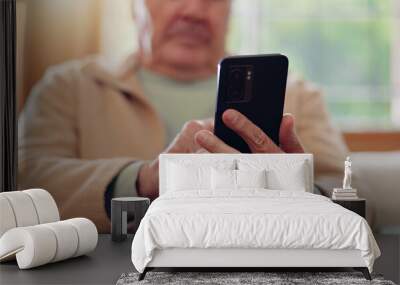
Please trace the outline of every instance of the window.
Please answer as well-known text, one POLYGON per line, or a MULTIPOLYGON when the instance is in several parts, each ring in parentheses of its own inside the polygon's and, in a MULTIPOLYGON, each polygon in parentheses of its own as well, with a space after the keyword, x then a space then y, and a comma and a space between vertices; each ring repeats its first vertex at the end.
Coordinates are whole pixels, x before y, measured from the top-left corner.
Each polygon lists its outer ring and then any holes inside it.
POLYGON ((329 1, 313 0, 235 0, 234 4, 229 43, 230 50, 235 53, 265 53, 280 52, 289 56, 291 70, 318 84, 323 88, 329 108, 337 125, 346 130, 389 129, 400 125, 400 0, 333 0, 329 1))

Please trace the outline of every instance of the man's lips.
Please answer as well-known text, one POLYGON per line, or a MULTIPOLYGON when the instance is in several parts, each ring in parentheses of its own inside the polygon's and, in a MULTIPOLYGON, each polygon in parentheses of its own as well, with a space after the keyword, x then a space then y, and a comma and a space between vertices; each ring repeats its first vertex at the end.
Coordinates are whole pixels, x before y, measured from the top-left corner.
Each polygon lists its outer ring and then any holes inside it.
POLYGON ((208 44, 209 41, 208 38, 203 37, 200 35, 199 35, 192 33, 178 33, 180 34, 175 34, 171 36, 170 35, 170 39, 176 40, 176 41, 185 45, 203 45, 208 44))
POLYGON ((207 44, 211 39, 211 33, 209 28, 207 24, 203 23, 193 23, 181 21, 176 21, 178 22, 173 23, 167 31, 166 36, 171 39, 175 39, 185 44, 207 44))

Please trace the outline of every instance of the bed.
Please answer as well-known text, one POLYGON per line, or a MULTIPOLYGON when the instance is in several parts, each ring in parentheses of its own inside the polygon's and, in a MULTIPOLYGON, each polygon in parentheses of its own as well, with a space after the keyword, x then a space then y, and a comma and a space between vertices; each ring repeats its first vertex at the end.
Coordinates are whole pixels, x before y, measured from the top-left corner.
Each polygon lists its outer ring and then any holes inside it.
POLYGON ((351 267, 362 271, 366 278, 370 280, 374 261, 381 254, 370 228, 364 218, 332 202, 329 198, 313 194, 313 157, 309 154, 161 154, 159 160, 159 186, 160 196, 152 204, 141 222, 132 244, 132 262, 140 274, 139 279, 143 279, 147 271, 156 268, 212 267, 235 268, 242 271, 246 268, 297 267, 351 267))

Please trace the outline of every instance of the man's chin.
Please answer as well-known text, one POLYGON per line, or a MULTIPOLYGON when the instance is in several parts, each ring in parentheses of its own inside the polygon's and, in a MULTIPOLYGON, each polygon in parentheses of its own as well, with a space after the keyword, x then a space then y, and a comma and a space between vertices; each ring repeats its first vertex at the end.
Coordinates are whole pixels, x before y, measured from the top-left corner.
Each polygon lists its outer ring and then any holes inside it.
POLYGON ((164 49, 162 54, 165 60, 178 67, 186 68, 190 69, 191 68, 195 68, 199 66, 204 65, 203 66, 210 62, 211 51, 205 48, 186 45, 173 45, 175 46, 170 46, 164 49))

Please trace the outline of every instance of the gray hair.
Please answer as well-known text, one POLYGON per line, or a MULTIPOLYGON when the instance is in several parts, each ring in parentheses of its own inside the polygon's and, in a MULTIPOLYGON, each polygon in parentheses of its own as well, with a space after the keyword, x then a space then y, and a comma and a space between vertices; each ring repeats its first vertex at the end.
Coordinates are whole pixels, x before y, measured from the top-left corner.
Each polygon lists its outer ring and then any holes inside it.
MULTIPOLYGON (((134 17, 136 25, 137 25, 137 29, 139 36, 143 31, 144 28, 145 30, 145 24, 149 17, 145 2, 145 0, 132 0, 132 13, 134 17)), ((139 48, 142 52, 146 53, 150 53, 151 47, 151 30, 148 30, 149 34, 145 35, 143 33, 140 37, 139 42, 139 48)), ((146 28, 150 28, 152 27, 148 27, 146 28)))
POLYGON ((132 12, 135 17, 144 17, 146 12, 145 1, 146 0, 133 0, 131 1, 132 5, 132 12))

